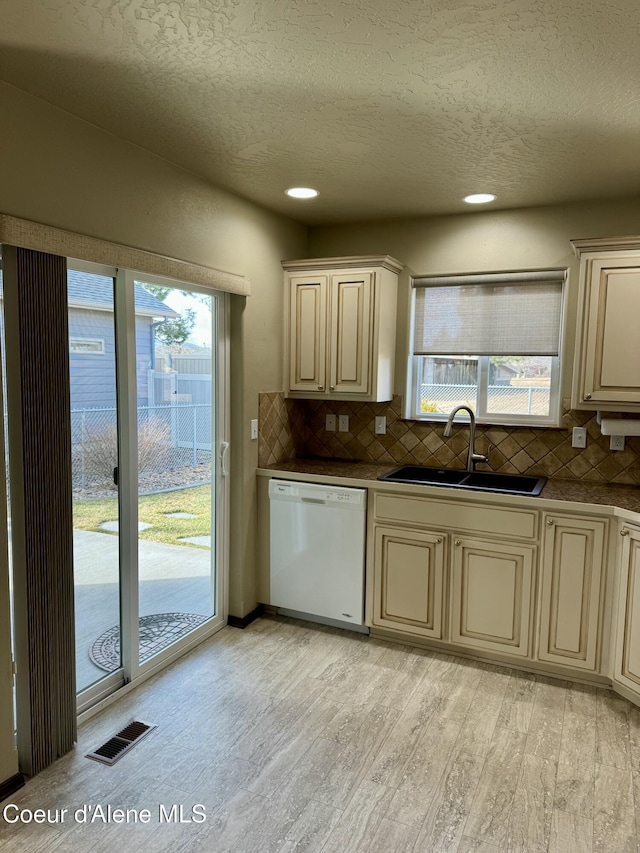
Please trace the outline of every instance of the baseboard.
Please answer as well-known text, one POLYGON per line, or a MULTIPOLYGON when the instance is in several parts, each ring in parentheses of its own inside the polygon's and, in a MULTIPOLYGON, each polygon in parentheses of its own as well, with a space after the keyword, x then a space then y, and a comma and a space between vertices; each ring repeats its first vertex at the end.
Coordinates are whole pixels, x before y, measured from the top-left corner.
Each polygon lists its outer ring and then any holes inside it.
POLYGON ((25 785, 25 777, 23 773, 18 773, 1 783, 0 784, 0 802, 10 797, 14 793, 25 785))
POLYGON ((252 611, 243 617, 238 617, 229 615, 227 619, 227 624, 232 627, 236 627, 242 629, 246 628, 251 623, 264 614, 264 604, 260 604, 252 611))
POLYGON ((444 642, 398 632, 391 629, 384 629, 375 627, 370 630, 370 639, 377 640, 392 641, 398 644, 428 649, 428 650, 466 659, 531 673, 590 686, 612 688, 611 679, 605 675, 565 668, 559 665, 536 661, 525 658, 518 659, 490 651, 470 649, 444 642))

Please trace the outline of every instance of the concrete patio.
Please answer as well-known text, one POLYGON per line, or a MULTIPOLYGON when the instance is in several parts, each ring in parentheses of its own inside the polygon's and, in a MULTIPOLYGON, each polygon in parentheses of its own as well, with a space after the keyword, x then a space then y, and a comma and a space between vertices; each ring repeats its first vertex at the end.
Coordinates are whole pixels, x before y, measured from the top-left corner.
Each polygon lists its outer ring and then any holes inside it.
MULTIPOLYGON (((118 537, 113 534, 74 530, 74 551, 77 689, 82 690, 106 675, 105 671, 96 666, 89 657, 89 650, 96 639, 109 629, 119 624, 119 582, 118 537)), ((199 548, 139 540, 139 616, 177 612, 212 616, 211 551, 199 548)))

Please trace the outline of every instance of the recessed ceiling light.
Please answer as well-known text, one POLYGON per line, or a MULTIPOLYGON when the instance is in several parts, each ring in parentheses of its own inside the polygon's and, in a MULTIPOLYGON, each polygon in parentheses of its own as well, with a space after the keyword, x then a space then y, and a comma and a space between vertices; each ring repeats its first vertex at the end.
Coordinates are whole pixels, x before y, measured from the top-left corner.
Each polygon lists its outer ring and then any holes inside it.
POLYGON ((285 192, 288 196, 299 199, 308 199, 317 197, 320 193, 318 191, 312 188, 306 187, 295 187, 287 189, 285 192))
POLYGON ((471 194, 464 197, 463 201, 470 204, 483 204, 491 202, 496 199, 496 195, 489 193, 478 193, 474 194, 471 194))

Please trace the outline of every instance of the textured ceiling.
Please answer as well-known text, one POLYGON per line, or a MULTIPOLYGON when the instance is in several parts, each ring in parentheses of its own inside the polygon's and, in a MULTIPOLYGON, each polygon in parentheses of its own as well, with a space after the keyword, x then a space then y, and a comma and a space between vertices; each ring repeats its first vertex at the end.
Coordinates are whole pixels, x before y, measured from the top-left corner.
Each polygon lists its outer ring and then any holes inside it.
POLYGON ((635 0, 475 0, 325 0, 176 0, 1 0, 0 78, 265 206, 311 224, 469 210, 459 199, 468 192, 491 191, 498 194, 497 206, 505 208, 640 193, 640 4, 635 0), (282 195, 286 186, 313 185, 322 195, 312 202, 295 202, 282 195))

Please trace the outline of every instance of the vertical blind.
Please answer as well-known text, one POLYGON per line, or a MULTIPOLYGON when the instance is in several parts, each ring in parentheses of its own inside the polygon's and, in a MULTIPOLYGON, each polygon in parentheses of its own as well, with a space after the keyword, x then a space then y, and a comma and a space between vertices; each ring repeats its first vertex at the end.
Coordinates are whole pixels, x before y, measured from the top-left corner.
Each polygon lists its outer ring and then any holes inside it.
POLYGON ((12 527, 14 563, 16 656, 18 665, 17 706, 20 769, 32 776, 72 749, 76 735, 75 660, 70 409, 67 310, 66 258, 6 245, 3 249, 9 439, 12 527))
POLYGON ((415 277, 412 282, 415 292, 413 355, 505 355, 558 356, 559 352, 562 305, 562 292, 565 270, 546 270, 533 272, 451 276, 415 277))

